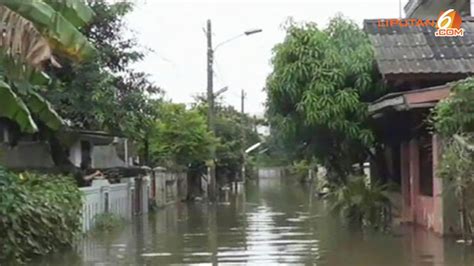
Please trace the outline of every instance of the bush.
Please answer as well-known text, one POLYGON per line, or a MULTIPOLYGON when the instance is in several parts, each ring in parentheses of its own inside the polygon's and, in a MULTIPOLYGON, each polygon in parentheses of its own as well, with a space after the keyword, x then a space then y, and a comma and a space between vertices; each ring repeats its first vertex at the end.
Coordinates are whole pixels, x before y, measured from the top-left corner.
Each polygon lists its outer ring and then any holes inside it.
POLYGON ((115 229, 120 227, 123 223, 124 222, 122 218, 112 213, 103 213, 96 215, 94 218, 95 221, 94 228, 97 231, 103 232, 106 231, 111 231, 115 229))
POLYGON ((439 102, 433 110, 432 119, 433 124, 436 131, 438 133, 445 137, 451 137, 455 134, 471 133, 474 132, 474 105, 472 104, 474 101, 474 78, 469 78, 459 82, 453 86, 449 97, 439 102))
POLYGON ((62 176, 47 176, 30 173, 15 174, 0 168, 0 263, 17 261, 22 262, 36 255, 43 255, 57 250, 62 247, 72 246, 73 242, 81 231, 82 196, 73 178, 62 176))
POLYGON ((345 185, 333 187, 327 197, 331 202, 333 211, 343 216, 350 223, 358 226, 381 227, 385 228, 389 224, 391 217, 391 202, 387 193, 388 189, 387 185, 372 184, 368 185, 366 182, 365 177, 356 177, 354 178, 350 178, 345 185))
POLYGON ((457 138, 449 138, 444 141, 443 153, 437 169, 438 176, 448 181, 448 185, 444 192, 452 189, 456 198, 460 212, 459 221, 464 239, 471 242, 474 240, 474 227, 473 223, 474 211, 474 200, 471 196, 474 192, 474 150, 468 148, 470 145, 472 148, 474 141, 474 136, 471 134, 466 134, 462 135, 457 135, 457 138), (464 141, 459 141, 460 138, 464 141))
POLYGON ((439 102, 434 109, 432 116, 432 122, 436 132, 442 136, 444 141, 443 154, 437 169, 437 175, 447 180, 448 188, 453 188, 457 198, 460 212, 459 219, 463 236, 465 240, 473 241, 474 237, 474 228, 473 224, 474 210, 474 202, 470 196, 474 190, 474 115, 474 78, 468 78, 458 82, 452 88, 450 96, 439 102))
POLYGON ((309 177, 309 170, 312 169, 317 169, 317 166, 314 161, 302 160, 298 161, 294 161, 289 170, 290 171, 290 175, 296 178, 301 181, 306 181, 309 177))

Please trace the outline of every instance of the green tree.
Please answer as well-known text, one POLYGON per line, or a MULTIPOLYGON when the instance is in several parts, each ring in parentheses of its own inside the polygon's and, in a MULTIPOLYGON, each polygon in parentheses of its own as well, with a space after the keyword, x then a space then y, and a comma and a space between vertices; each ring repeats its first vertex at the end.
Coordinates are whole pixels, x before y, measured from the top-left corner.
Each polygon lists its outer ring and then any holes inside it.
POLYGON ((173 168, 177 166, 183 167, 187 167, 191 164, 204 162, 210 159, 209 145, 215 145, 216 141, 207 127, 206 118, 196 109, 187 110, 185 105, 166 102, 160 105, 159 112, 159 119, 155 123, 150 135, 150 153, 151 161, 154 166, 163 166, 173 168))
MULTIPOLYGON (((231 178, 240 172, 243 160, 242 155, 242 149, 245 149, 261 141, 260 137, 253 126, 263 122, 252 117, 247 114, 243 114, 231 106, 227 106, 223 104, 221 99, 215 99, 215 137, 217 138, 216 149, 216 169, 218 178, 231 178)), ((202 95, 195 96, 194 106, 203 116, 207 116, 208 107, 207 106, 207 99, 202 95)))
POLYGON ((451 96, 439 102, 435 108, 432 116, 436 132, 445 137, 451 137, 455 134, 470 133, 474 132, 474 105, 472 104, 474 101, 474 78, 469 78, 459 82, 453 87, 451 96))
POLYGON ((160 102, 164 92, 151 82, 147 74, 135 71, 131 68, 131 64, 143 59, 144 53, 133 37, 126 37, 128 32, 124 17, 134 9, 131 1, 121 1, 110 3, 104 0, 97 1, 89 1, 89 6, 96 14, 92 22, 81 30, 97 48, 98 54, 95 60, 80 65, 74 64, 68 57, 59 57, 58 61, 64 66, 60 69, 53 69, 50 74, 55 78, 55 82, 50 87, 46 94, 47 98, 59 109, 59 114, 69 121, 72 127, 95 130, 104 130, 114 134, 123 135, 133 140, 140 142, 143 147, 141 156, 148 163, 148 151, 149 133, 157 117, 156 102, 160 102))
POLYGON ((287 147, 292 147, 298 157, 309 159, 314 156, 332 172, 343 178, 352 171, 351 167, 352 163, 361 162, 373 155, 370 149, 374 144, 375 138, 368 122, 368 103, 380 96, 383 91, 374 64, 373 50, 366 34, 353 22, 339 16, 330 20, 328 27, 321 31, 314 23, 297 24, 289 20, 287 27, 287 34, 283 43, 276 45, 273 52, 273 71, 268 78, 266 88, 268 94, 267 107, 267 116, 274 130, 281 131, 287 147))
POLYGON ((218 177, 232 178, 239 173, 243 162, 242 151, 254 144, 261 142, 258 133, 254 131, 253 126, 255 122, 253 118, 245 114, 240 113, 231 106, 225 106, 218 104, 216 109, 215 132, 218 142, 216 149, 216 156, 217 160, 216 164, 218 177))
POLYGON ((45 66, 60 67, 52 54, 59 54, 70 59, 75 62, 89 57, 95 53, 94 47, 78 29, 86 24, 93 18, 93 12, 79 0, 60 1, 46 0, 42 1, 24 0, 1 0, 0 5, 0 12, 2 16, 0 20, 3 35, 0 44, 0 115, 8 118, 17 123, 23 132, 33 133, 39 130, 35 118, 40 120, 53 129, 58 129, 62 124, 62 120, 47 101, 42 97, 41 93, 49 81, 48 76, 42 71, 45 66))

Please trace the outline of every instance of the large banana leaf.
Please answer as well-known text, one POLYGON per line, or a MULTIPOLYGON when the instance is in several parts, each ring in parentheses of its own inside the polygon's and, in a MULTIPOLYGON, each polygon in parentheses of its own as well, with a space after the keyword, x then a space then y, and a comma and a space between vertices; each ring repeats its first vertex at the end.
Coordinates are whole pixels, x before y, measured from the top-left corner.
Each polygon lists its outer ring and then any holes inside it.
POLYGON ((12 120, 18 124, 22 132, 30 133, 34 133, 38 131, 38 128, 32 117, 30 112, 25 104, 12 90, 9 85, 2 81, 0 81, 0 117, 4 117, 8 118, 12 120))
POLYGON ((21 60, 36 68, 40 67, 44 61, 53 60, 52 56, 52 51, 48 42, 34 26, 32 23, 4 6, 0 6, 0 21, 1 25, 9 25, 2 28, 3 33, 0 37, 0 42, 1 52, 11 57, 20 57, 21 60))
POLYGON ((92 19, 94 15, 93 11, 84 1, 80 0, 43 0, 48 4, 56 10, 60 12, 64 17, 76 27, 82 27, 88 24, 92 19))
POLYGON ((43 33, 48 40, 53 49, 56 49, 75 59, 80 60, 95 55, 96 51, 92 44, 88 40, 80 31, 59 12, 54 9, 44 1, 40 0, 0 0, 0 4, 19 14, 19 15, 32 22, 39 31, 43 33))
POLYGON ((26 98, 26 103, 32 113, 33 113, 50 128, 54 130, 60 129, 64 124, 62 119, 52 107, 50 103, 36 92, 30 92, 26 98))

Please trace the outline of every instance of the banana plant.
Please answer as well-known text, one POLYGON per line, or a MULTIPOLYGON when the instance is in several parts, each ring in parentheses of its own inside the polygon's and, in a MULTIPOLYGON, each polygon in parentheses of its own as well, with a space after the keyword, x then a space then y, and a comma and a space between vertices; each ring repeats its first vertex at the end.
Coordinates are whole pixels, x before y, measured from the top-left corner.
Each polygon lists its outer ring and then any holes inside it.
POLYGON ((43 88, 48 84, 49 80, 46 74, 42 72, 44 65, 49 62, 52 66, 60 67, 53 56, 56 52, 74 59, 79 62, 95 55, 95 48, 79 30, 83 26, 90 22, 94 14, 92 10, 81 0, 0 0, 0 28, 3 33, 0 37, 0 116, 6 117, 16 122, 22 131, 29 133, 38 132, 38 127, 34 119, 42 120, 46 125, 54 130, 59 129, 63 124, 63 120, 54 110, 48 101, 43 98, 39 92, 43 88))

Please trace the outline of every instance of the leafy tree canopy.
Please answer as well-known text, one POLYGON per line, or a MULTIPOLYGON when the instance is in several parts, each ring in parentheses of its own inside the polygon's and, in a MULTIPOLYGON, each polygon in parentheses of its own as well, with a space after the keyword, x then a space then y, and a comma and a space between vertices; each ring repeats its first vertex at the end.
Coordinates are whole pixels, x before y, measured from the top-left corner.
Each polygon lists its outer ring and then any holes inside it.
POLYGON ((434 110, 433 117, 435 130, 443 136, 450 137, 455 134, 470 133, 474 133, 474 105, 472 104, 474 101, 474 78, 468 78, 468 79, 458 82, 452 89, 451 95, 446 99, 439 102, 434 110))
POLYGON ((59 61, 63 66, 60 70, 51 69, 51 75, 55 77, 55 81, 47 92, 48 97, 64 118, 68 119, 73 127, 97 130, 106 130, 115 134, 123 134, 131 138, 142 140, 145 136, 150 124, 156 117, 156 113, 153 107, 154 101, 162 97, 163 91, 151 82, 146 74, 132 70, 130 65, 142 59, 144 54, 134 38, 126 37, 127 28, 124 22, 124 16, 133 10, 133 5, 128 1, 122 1, 111 3, 104 0, 89 1, 89 6, 97 14, 90 24, 82 29, 83 32, 97 48, 99 54, 95 60, 81 65, 73 64, 68 58, 60 57, 59 61))
POLYGON ((216 140, 207 127, 206 116, 202 115, 199 111, 195 109, 187 110, 185 105, 166 102, 159 105, 159 119, 156 120, 150 134, 150 158, 152 165, 157 166, 174 167, 177 165, 186 167, 193 163, 200 162, 204 162, 210 159, 210 146, 215 144, 216 140))
POLYGON ((267 105, 268 109, 267 114, 273 130, 281 131, 287 143, 300 157, 309 158, 315 156, 320 162, 342 174, 355 162, 365 160, 375 139, 368 122, 368 103, 380 96, 384 87, 378 83, 378 76, 374 66, 374 57, 372 47, 366 34, 353 22, 338 16, 331 19, 326 29, 320 29, 313 23, 298 24, 290 20, 286 28, 287 34, 283 42, 275 46, 272 62, 273 71, 268 78, 266 89, 268 93, 267 105))
MULTIPOLYGON (((217 138, 216 149, 216 166, 218 176, 232 177, 240 172, 242 161, 242 149, 246 149, 251 146, 261 141, 259 136, 255 129, 256 125, 263 122, 246 114, 242 114, 232 106, 223 105, 222 99, 215 99, 215 137, 217 138)), ((205 117, 208 111, 207 100, 203 95, 198 95, 195 99, 194 107, 205 117)))

